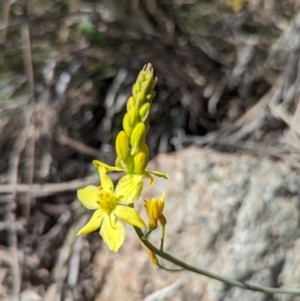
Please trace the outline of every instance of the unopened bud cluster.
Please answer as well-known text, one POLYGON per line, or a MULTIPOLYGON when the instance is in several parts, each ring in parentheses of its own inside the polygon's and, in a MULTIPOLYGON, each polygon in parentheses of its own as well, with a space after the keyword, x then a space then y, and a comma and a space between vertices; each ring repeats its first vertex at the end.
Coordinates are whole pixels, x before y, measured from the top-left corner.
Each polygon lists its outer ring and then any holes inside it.
POLYGON ((116 154, 117 152, 116 166, 120 168, 125 169, 128 174, 143 174, 149 160, 149 150, 147 145, 145 142, 146 134, 149 127, 149 114, 155 93, 154 89, 156 84, 156 78, 154 78, 153 69, 150 63, 142 69, 137 78, 136 82, 133 86, 132 95, 128 100, 127 105, 127 111, 123 119, 123 130, 119 132, 116 138, 116 154))

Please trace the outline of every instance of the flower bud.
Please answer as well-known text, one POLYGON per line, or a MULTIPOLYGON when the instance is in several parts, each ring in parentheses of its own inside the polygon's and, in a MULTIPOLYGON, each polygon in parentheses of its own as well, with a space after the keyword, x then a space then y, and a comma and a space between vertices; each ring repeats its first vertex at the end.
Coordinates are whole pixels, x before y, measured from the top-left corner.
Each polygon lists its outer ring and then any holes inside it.
POLYGON ((129 97, 129 98, 127 102, 127 112, 129 112, 131 108, 133 108, 135 105, 135 100, 133 96, 129 97))
POLYGON ((137 109, 138 107, 138 110, 145 101, 145 94, 142 92, 138 92, 135 96, 135 105, 137 109))
POLYGON ((131 108, 131 109, 128 114, 129 114, 129 122, 130 128, 132 128, 133 129, 139 121, 139 115, 138 111, 136 107, 135 107, 131 108))
POLYGON ((126 113, 123 118, 123 128, 128 137, 130 137, 132 132, 132 127, 130 126, 129 119, 129 113, 126 113))
POLYGON ((155 230, 157 227, 157 221, 159 220, 164 222, 163 227, 166 223, 166 220, 162 213, 164 208, 164 204, 165 192, 163 192, 162 197, 161 195, 160 199, 154 198, 150 199, 146 199, 145 202, 144 206, 145 206, 149 219, 149 229, 151 230, 155 230), (163 215, 164 219, 162 217, 163 215))
POLYGON ((133 84, 132 92, 133 96, 137 95, 137 94, 140 90, 140 85, 139 87, 138 79, 134 85, 133 84))
POLYGON ((146 93, 150 90, 148 89, 151 88, 151 79, 150 81, 148 80, 149 81, 144 81, 141 85, 141 91, 145 93, 146 93))
POLYGON ((148 102, 151 102, 155 96, 155 91, 151 91, 145 96, 147 97, 145 97, 148 102))
POLYGON ((165 226, 167 222, 165 216, 162 214, 159 218, 160 224, 164 227, 165 226))
POLYGON ((131 151, 131 155, 134 155, 142 144, 145 142, 146 128, 144 123, 140 122, 134 127, 130 139, 130 143, 132 147, 131 151))
POLYGON ((117 154, 125 163, 128 161, 129 151, 129 142, 127 134, 123 131, 120 131, 117 136, 116 139, 115 145, 117 154))
POLYGON ((150 103, 146 102, 148 103, 146 103, 143 105, 142 106, 139 111, 139 115, 141 119, 142 122, 145 122, 149 115, 150 110, 151 106, 150 103))
POLYGON ((147 75, 146 73, 145 80, 151 82, 153 81, 153 70, 152 68, 151 73, 150 71, 147 75))
POLYGON ((143 174, 144 171, 148 163, 149 159, 149 151, 148 146, 144 143, 139 149, 137 153, 134 156, 134 169, 135 173, 139 174, 143 174))

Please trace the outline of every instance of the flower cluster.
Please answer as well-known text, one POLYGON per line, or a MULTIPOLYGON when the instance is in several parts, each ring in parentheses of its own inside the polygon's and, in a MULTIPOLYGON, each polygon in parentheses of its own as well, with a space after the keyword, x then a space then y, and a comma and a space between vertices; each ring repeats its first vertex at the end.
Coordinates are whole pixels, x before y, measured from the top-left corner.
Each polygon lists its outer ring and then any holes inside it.
MULTIPOLYGON (((94 166, 98 169, 101 185, 97 186, 90 185, 82 189, 78 189, 77 197, 87 209, 96 210, 88 223, 79 231, 77 235, 87 234, 100 228, 100 234, 110 250, 116 252, 120 248, 123 243, 125 236, 124 226, 119 220, 140 228, 147 228, 145 223, 133 207, 133 203, 139 199, 143 188, 143 177, 150 179, 150 187, 156 182, 153 175, 167 179, 168 175, 162 172, 150 170, 146 168, 149 160, 149 151, 146 141, 146 136, 149 126, 149 115, 153 99, 155 95, 154 87, 155 89, 156 81, 151 64, 148 64, 141 70, 133 87, 132 91, 132 95, 127 102, 127 111, 123 119, 123 128, 116 137, 115 146, 117 156, 115 166, 111 166, 97 160, 93 161, 94 166), (124 172, 127 174, 119 180, 115 188, 111 179, 106 173, 115 171, 124 172)), ((162 213, 164 206, 164 193, 160 199, 146 199, 145 205, 149 218, 149 230, 151 231, 157 228, 158 219, 163 227, 167 221, 162 213)))

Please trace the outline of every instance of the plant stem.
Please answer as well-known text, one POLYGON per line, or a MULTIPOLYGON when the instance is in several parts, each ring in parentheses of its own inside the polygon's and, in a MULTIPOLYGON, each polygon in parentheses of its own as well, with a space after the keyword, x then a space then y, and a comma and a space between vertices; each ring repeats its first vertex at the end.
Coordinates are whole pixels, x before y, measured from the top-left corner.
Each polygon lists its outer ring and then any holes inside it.
POLYGON ((165 232, 165 226, 162 226, 161 238, 160 251, 163 251, 164 244, 165 232))
POLYGON ((261 292, 268 294, 283 294, 300 295, 300 289, 284 289, 269 287, 254 285, 246 283, 236 280, 225 277, 219 275, 203 269, 192 266, 180 260, 165 252, 158 249, 154 246, 147 240, 142 238, 145 236, 140 228, 134 227, 135 230, 138 236, 141 240, 143 244, 157 255, 181 267, 186 270, 197 273, 222 282, 228 285, 238 287, 243 289, 261 292))

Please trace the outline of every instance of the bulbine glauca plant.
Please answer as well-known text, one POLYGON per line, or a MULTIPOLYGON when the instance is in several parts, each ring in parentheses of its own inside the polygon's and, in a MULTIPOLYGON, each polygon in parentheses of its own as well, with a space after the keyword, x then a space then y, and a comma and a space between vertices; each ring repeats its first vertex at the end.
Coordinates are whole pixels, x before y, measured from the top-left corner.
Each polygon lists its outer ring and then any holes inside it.
POLYGON ((77 191, 78 200, 87 208, 94 211, 88 223, 76 235, 88 234, 97 230, 108 247, 110 251, 117 252, 123 244, 125 237, 125 231, 122 221, 133 226, 139 239, 150 257, 152 263, 163 269, 173 271, 188 270, 223 282, 228 285, 235 286, 245 289, 272 294, 278 293, 300 295, 300 289, 283 289, 253 285, 221 276, 188 264, 176 258, 164 251, 164 239, 167 220, 163 212, 165 204, 166 195, 164 193, 156 198, 142 200, 148 216, 148 224, 142 219, 134 207, 135 202, 139 201, 143 188, 143 178, 148 179, 150 186, 155 185, 156 177, 168 179, 168 175, 160 171, 155 171, 147 169, 149 158, 149 151, 146 141, 146 135, 150 125, 149 120, 149 114, 155 94, 156 78, 151 64, 147 64, 140 72, 132 89, 132 93, 127 102, 127 111, 124 116, 122 124, 123 128, 118 134, 115 141, 115 147, 117 156, 114 167, 97 160, 92 161, 100 177, 100 186, 90 185, 77 191), (151 233, 159 227, 161 228, 161 242, 159 247, 154 246, 149 239, 151 233), (169 269, 160 264, 159 258, 163 258, 179 267, 178 269, 169 269), (123 175, 115 186, 109 175, 110 172, 122 172, 123 175))

